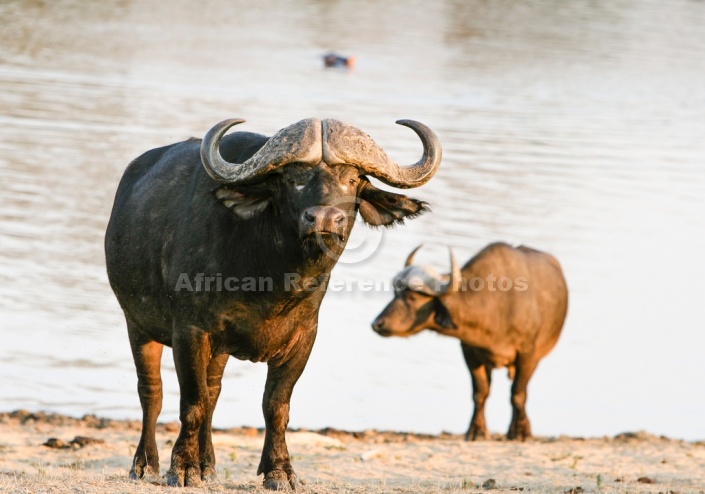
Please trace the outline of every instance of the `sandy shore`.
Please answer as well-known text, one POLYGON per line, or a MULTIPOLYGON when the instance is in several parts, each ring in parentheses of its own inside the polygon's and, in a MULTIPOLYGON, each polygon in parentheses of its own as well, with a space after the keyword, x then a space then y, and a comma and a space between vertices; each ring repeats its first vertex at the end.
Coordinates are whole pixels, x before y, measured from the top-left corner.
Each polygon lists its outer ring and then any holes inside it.
MULTIPOLYGON (((498 436, 488 441, 469 443, 454 435, 429 436, 394 432, 365 431, 355 433, 327 429, 319 431, 290 431, 287 436, 294 466, 299 476, 307 482, 302 491, 314 493, 381 493, 521 491, 570 493, 599 492, 705 493, 705 442, 693 443, 654 436, 643 432, 622 434, 613 438, 538 438, 525 443, 509 442, 498 436)), ((118 421, 87 416, 79 419, 58 415, 18 411, 0 414, 0 493, 146 493, 165 492, 164 478, 148 482, 130 482, 127 474, 139 436, 140 424, 134 421, 118 421), (45 446, 52 437, 58 447, 45 446)), ((183 492, 266 492, 260 487, 262 478, 255 475, 263 440, 263 431, 252 428, 236 428, 214 432, 219 480, 199 488, 188 488, 183 492)), ((178 423, 160 424, 157 438, 160 449, 162 475, 168 467, 171 446, 178 432, 178 423)))

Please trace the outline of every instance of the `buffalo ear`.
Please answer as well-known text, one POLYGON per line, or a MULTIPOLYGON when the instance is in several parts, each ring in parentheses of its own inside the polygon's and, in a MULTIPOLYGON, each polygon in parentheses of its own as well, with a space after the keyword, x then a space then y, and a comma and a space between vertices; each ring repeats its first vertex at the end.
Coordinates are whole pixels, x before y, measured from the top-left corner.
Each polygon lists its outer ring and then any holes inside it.
POLYGON ((396 224, 403 224, 405 218, 411 219, 424 213, 430 210, 428 203, 399 194, 384 191, 373 186, 367 179, 363 177, 359 189, 358 196, 360 200, 359 209, 361 215, 364 221, 372 226, 388 226, 396 224))
POLYGON ((264 211, 271 201, 272 197, 266 190, 251 189, 243 187, 234 188, 222 186, 215 189, 214 194, 217 200, 219 200, 225 207, 229 209, 239 217, 243 219, 249 219, 254 217, 264 211))
POLYGON ((434 322, 439 326, 444 329, 449 330, 453 330, 458 329, 456 325, 453 321, 448 310, 438 297, 434 297, 433 303, 434 305, 434 322))

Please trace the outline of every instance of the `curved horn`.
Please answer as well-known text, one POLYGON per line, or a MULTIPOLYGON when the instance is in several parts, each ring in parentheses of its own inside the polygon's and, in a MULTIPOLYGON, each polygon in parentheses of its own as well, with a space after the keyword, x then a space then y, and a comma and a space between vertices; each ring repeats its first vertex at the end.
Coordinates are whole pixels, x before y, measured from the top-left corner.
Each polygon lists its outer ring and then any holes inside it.
POLYGON ((445 293, 450 293, 458 291, 461 287, 462 281, 462 275, 458 264, 456 259, 452 248, 449 248, 450 256, 451 271, 448 284, 444 292, 445 293))
POLYGON ((405 262, 404 267, 407 267, 412 265, 415 255, 419 249, 424 245, 422 244, 418 246, 410 253, 405 262))
POLYGON ((246 121, 242 119, 230 119, 219 123, 208 131, 201 144, 201 160, 206 171, 216 181, 228 184, 237 184, 251 182, 263 176, 288 163, 295 161, 316 164, 322 160, 321 141, 321 121, 316 119, 308 119, 302 120, 279 131, 273 136, 250 158, 241 164, 232 163, 225 160, 221 155, 219 149, 221 139, 227 130, 233 126, 246 121))
POLYGON ((395 123, 411 128, 418 135, 423 144, 423 155, 417 163, 409 166, 401 166, 390 159, 382 148, 372 140, 370 136, 356 128, 339 121, 327 119, 322 122, 323 128, 323 158, 329 164, 348 164, 356 166, 364 172, 391 186, 398 188, 414 188, 422 185, 432 178, 439 166, 442 158, 442 153, 440 141, 433 131, 422 123, 411 120, 399 120, 395 123))

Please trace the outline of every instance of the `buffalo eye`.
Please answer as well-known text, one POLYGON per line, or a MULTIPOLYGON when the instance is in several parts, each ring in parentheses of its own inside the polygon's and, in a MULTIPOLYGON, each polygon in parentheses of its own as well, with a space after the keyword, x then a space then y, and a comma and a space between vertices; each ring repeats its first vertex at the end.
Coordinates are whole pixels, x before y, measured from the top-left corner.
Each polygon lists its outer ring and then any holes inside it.
POLYGON ((304 187, 304 185, 303 184, 299 184, 296 180, 292 179, 287 179, 287 183, 288 185, 293 187, 298 191, 302 190, 304 187))

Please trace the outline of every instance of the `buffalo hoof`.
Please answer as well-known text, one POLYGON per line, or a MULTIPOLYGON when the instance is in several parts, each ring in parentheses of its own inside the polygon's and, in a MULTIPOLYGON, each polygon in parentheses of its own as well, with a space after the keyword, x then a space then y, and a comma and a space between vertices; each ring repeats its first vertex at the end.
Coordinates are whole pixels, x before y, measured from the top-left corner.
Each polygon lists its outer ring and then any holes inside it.
POLYGON ((465 440, 468 441, 485 440, 490 438, 490 434, 485 426, 479 426, 473 424, 468 430, 465 436, 465 440))
POLYGON ((169 486, 174 487, 197 487, 201 485, 201 472, 200 468, 188 467, 189 468, 170 469, 167 473, 166 479, 169 486))
POLYGON ((206 465, 201 467, 201 479, 206 482, 212 482, 217 480, 217 474, 215 468, 209 465, 206 465))
POLYGON ((148 465, 145 467, 139 467, 139 468, 135 466, 130 470, 129 475, 130 480, 136 481, 141 479, 146 480, 155 480, 159 479, 159 468, 148 465))
POLYGON ((150 480, 154 478, 159 478, 159 466, 158 459, 155 461, 151 461, 148 463, 144 456, 140 455, 135 457, 132 467, 129 473, 130 480, 139 480, 141 479, 150 480))
POLYGON ((279 491, 284 490, 295 490, 302 484, 292 469, 290 473, 280 470, 275 470, 265 474, 263 485, 266 489, 279 491))
POLYGON ((507 434, 507 438, 510 440, 515 440, 524 441, 531 438, 532 436, 530 425, 529 421, 526 419, 521 420, 513 421, 511 425, 507 434))

